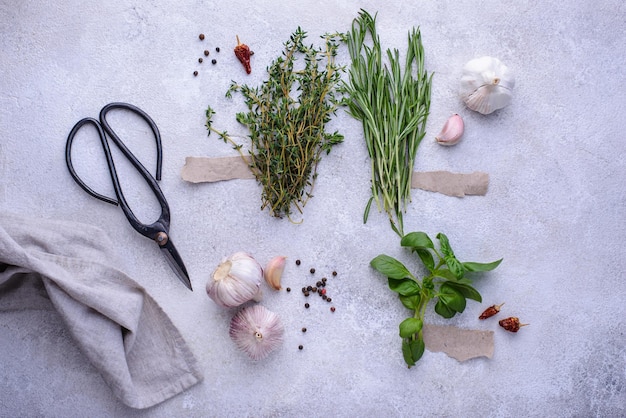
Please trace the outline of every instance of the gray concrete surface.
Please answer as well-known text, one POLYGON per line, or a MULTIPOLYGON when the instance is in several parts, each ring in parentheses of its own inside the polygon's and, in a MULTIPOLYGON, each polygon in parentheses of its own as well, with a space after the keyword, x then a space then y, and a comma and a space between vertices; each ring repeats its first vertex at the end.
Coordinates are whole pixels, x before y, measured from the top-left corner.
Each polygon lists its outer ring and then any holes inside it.
MULTIPOLYGON (((0 0, 0 210, 97 224, 115 237, 128 263, 123 268, 150 291, 185 336, 204 369, 205 382, 147 411, 131 410, 118 401, 75 345, 53 310, 3 312, 0 316, 0 416, 180 417, 273 416, 617 417, 626 415, 625 293, 623 240, 626 234, 625 150, 626 6, 617 0, 558 2, 522 0, 384 2, 380 1, 171 1, 48 2, 0 0), (417 366, 407 370, 401 356, 397 326, 406 314, 382 278, 367 265, 379 252, 409 260, 383 215, 374 212, 365 226, 361 217, 369 195, 369 167, 360 124, 341 110, 331 124, 346 136, 346 141, 321 161, 314 197, 306 207, 302 225, 274 219, 260 211, 260 188, 251 180, 195 185, 183 182, 179 176, 186 156, 229 156, 234 151, 204 131, 204 111, 210 103, 218 112, 214 122, 230 132, 245 135, 233 120, 234 113, 243 109, 241 98, 224 99, 230 79, 255 85, 265 79, 264 71, 297 25, 309 32, 311 43, 326 31, 346 31, 360 8, 377 13, 383 46, 404 48, 409 29, 421 26, 428 70, 435 72, 428 133, 418 152, 416 170, 486 171, 491 179, 488 195, 458 199, 415 189, 405 219, 407 231, 445 232, 461 258, 483 261, 504 257, 501 267, 476 283, 485 303, 469 303, 465 313, 447 322, 429 312, 427 322, 495 331, 495 357, 459 363, 443 354, 427 352, 417 366), (126 101, 140 106, 155 119, 163 135, 164 161, 162 188, 172 208, 172 236, 188 267, 196 291, 192 294, 177 281, 152 245, 132 230, 119 209, 86 196, 71 179, 64 162, 65 139, 74 123, 112 101, 126 101), (227 334, 231 312, 215 306, 202 289, 220 258, 238 250, 249 251, 263 263, 276 254, 290 257, 283 282, 297 290, 310 280, 305 268, 339 272, 331 287, 337 310, 332 316, 322 304, 305 311, 300 293, 266 293, 264 305, 282 315, 287 329, 284 346, 265 361, 253 364, 237 351, 227 334), (483 54, 498 57, 516 72, 517 84, 512 106, 485 117, 464 108, 456 93, 463 63, 483 54), (505 301, 503 315, 514 315, 531 324, 515 335, 501 331, 495 322, 478 322, 478 314, 488 305, 505 301), (449 115, 458 112, 466 119, 466 134, 460 145, 442 148, 433 139, 449 115), (232 53, 236 34, 255 51, 252 74, 247 77, 232 53), (207 46, 219 63, 196 63, 207 46)), ((88 181, 103 192, 112 191, 98 145, 84 134, 82 157, 75 157, 88 181)), ((137 191, 127 193, 132 206, 146 221, 157 213, 149 194, 127 168, 119 170, 137 191)), ((140 149, 140 158, 153 162, 152 151, 140 149)), ((345 50, 338 57, 348 64, 345 50)))

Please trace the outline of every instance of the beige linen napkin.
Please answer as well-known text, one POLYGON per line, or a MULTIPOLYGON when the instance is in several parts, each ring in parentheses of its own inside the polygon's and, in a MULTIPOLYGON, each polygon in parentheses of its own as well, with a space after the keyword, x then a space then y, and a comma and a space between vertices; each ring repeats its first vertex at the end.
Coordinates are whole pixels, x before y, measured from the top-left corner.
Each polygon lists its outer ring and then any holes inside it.
POLYGON ((38 309, 47 297, 64 320, 79 347, 99 371, 114 393, 122 402, 134 408, 147 408, 170 398, 202 380, 202 374, 192 353, 178 330, 154 299, 138 284, 115 266, 119 265, 112 242, 103 231, 92 226, 72 222, 37 219, 8 214, 0 214, 0 311, 38 309))

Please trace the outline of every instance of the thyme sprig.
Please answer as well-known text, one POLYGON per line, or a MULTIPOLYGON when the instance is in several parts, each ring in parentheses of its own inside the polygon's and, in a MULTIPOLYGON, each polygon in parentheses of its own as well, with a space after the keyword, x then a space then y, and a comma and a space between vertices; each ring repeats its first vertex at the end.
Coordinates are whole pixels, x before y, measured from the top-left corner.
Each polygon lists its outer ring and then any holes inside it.
POLYGON ((323 153, 329 153, 332 147, 343 141, 343 136, 336 131, 332 133, 326 132, 325 126, 342 102, 337 90, 344 68, 336 64, 335 59, 340 42, 346 38, 343 34, 326 34, 322 36, 326 45, 322 48, 304 44, 307 34, 299 26, 285 43, 282 55, 275 59, 267 69, 268 77, 259 87, 253 87, 232 81, 225 97, 232 97, 232 93, 239 92, 243 95, 248 111, 237 113, 236 120, 248 128, 250 141, 249 156, 243 153, 241 144, 237 144, 227 133, 213 128, 211 119, 215 112, 210 106, 206 111, 208 131, 217 133, 220 139, 232 145, 248 163, 257 180, 263 187, 261 209, 269 208, 270 214, 277 217, 291 217, 294 207, 300 214, 311 195, 317 175, 317 166, 323 153), (304 61, 303 67, 299 61, 304 61))
POLYGON ((388 215, 392 228, 399 236, 403 236, 403 214, 410 200, 411 181, 414 163, 418 147, 425 134, 426 119, 429 113, 432 75, 428 74, 424 67, 424 52, 419 29, 413 29, 408 35, 408 47, 402 72, 399 50, 386 50, 388 65, 383 64, 383 54, 375 20, 368 12, 362 10, 353 22, 351 30, 347 35, 347 43, 351 61, 348 81, 341 86, 345 94, 349 113, 362 122, 366 144, 371 161, 371 181, 372 195, 365 209, 364 218, 366 223, 373 200, 380 211, 384 210, 388 215), (372 45, 365 45, 368 34, 372 45))

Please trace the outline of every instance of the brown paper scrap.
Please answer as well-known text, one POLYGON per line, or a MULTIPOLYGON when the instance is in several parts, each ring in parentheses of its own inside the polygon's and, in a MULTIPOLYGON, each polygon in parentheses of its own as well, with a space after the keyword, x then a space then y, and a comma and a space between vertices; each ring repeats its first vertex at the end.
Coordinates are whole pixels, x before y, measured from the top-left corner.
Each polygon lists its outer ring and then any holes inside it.
POLYGON ((193 183, 214 182, 236 179, 254 179, 255 177, 248 166, 247 162, 239 155, 234 157, 218 157, 214 158, 200 157, 187 157, 181 173, 183 180, 193 183))
POLYGON ((486 195, 489 182, 489 174, 482 172, 475 172, 467 174, 461 173, 454 173, 446 171, 433 171, 431 172, 414 172, 412 179, 412 188, 416 188, 441 193, 449 196, 462 197, 466 195, 486 195))
POLYGON ((478 357, 483 357, 492 358, 494 351, 494 331, 471 330, 463 329, 452 326, 444 326, 424 324, 423 329, 423 336, 426 349, 432 352, 443 352, 461 362, 478 357))
MULTIPOLYGON (((489 174, 481 172, 475 172, 467 174, 444 171, 433 171, 431 172, 414 172, 412 179, 412 188, 417 188, 429 191, 438 192, 450 196, 462 197, 466 195, 486 195, 489 181, 489 174)), ((216 182, 235 179, 255 179, 245 160, 239 156, 232 157, 218 157, 214 158, 202 157, 187 157, 181 173, 183 180, 194 183, 211 182, 216 182)))

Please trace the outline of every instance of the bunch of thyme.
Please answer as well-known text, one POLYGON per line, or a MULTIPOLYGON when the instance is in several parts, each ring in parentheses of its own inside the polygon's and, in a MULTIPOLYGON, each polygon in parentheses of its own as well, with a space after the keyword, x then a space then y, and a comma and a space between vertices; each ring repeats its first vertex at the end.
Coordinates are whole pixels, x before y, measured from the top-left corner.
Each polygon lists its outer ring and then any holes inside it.
POLYGON ((374 17, 362 9, 347 36, 347 43, 351 60, 348 82, 343 84, 342 89, 345 93, 349 114, 362 122, 368 152, 371 159, 371 171, 372 195, 365 209, 363 222, 367 221, 372 202, 376 201, 379 211, 384 210, 388 215, 392 228, 399 236, 403 236, 403 214, 410 199, 411 181, 415 158, 419 144, 424 136, 427 117, 429 113, 432 75, 428 75, 424 68, 424 53, 419 29, 413 29, 408 36, 408 46, 403 73, 398 50, 386 50, 388 66, 383 64, 383 55, 374 17), (372 46, 364 44, 369 33, 372 46))
POLYGON ((323 152, 329 153, 332 146, 342 142, 344 137, 336 131, 328 134, 325 130, 325 124, 330 121, 341 101, 337 89, 344 69, 335 63, 339 42, 344 40, 344 34, 326 34, 322 36, 325 42, 324 49, 303 44, 308 34, 299 27, 285 44, 283 54, 275 59, 268 68, 268 79, 258 88, 232 82, 225 96, 232 97, 232 92, 239 92, 244 96, 248 111, 236 114, 236 120, 248 128, 251 142, 248 157, 241 151, 242 145, 236 144, 228 134, 213 129, 211 121, 214 111, 209 107, 206 112, 208 130, 217 133, 221 139, 233 145, 247 161, 251 170, 263 188, 261 209, 269 208, 270 214, 277 217, 286 216, 291 219, 293 206, 301 214, 304 206, 311 196, 317 173, 317 166, 323 152), (302 57, 304 66, 297 62, 302 57))

